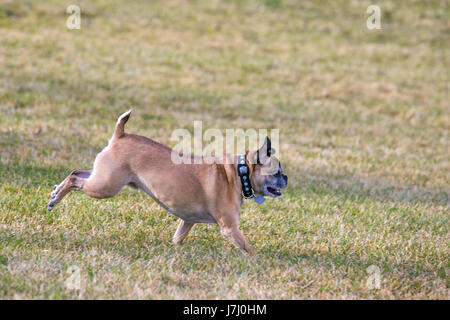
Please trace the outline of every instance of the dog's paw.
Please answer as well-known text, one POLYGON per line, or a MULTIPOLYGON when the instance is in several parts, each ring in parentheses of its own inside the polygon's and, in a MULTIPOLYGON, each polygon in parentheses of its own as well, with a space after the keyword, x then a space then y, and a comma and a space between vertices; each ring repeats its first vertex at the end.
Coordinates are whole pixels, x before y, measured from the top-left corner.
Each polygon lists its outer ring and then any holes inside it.
POLYGON ((53 200, 50 200, 48 203, 47 207, 50 212, 53 208, 54 208, 55 204, 53 200))
POLYGON ((51 194, 50 195, 50 200, 47 205, 48 210, 51 211, 54 207, 56 204, 55 199, 57 195, 59 190, 58 185, 55 185, 52 190, 51 194))
POLYGON ((245 247, 244 252, 245 252, 250 256, 252 256, 256 254, 256 250, 250 245, 249 245, 245 247))
POLYGON ((51 193, 51 199, 55 198, 57 194, 57 191, 58 185, 55 185, 53 188, 53 189, 51 193))

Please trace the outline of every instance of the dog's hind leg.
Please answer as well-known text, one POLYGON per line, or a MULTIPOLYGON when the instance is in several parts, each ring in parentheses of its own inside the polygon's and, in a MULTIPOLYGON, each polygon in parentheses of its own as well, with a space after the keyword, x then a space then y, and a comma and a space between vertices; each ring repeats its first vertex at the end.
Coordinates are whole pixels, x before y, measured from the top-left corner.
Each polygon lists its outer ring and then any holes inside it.
POLYGON ((128 183, 126 180, 125 174, 119 170, 113 174, 104 168, 101 175, 97 169, 97 173, 90 170, 74 170, 63 180, 61 184, 55 186, 51 194, 51 198, 48 204, 48 209, 52 210, 55 205, 61 201, 64 196, 72 190, 81 191, 90 196, 99 199, 112 197, 118 193, 122 187, 128 183))
POLYGON ((91 174, 92 170, 73 170, 59 185, 55 185, 51 194, 51 198, 48 204, 48 210, 52 210, 55 205, 69 192, 72 190, 80 190, 83 185, 83 181, 89 178, 91 174))
POLYGON ((173 237, 173 243, 177 245, 177 244, 181 244, 191 229, 193 227, 194 223, 189 223, 183 220, 181 220, 173 237))

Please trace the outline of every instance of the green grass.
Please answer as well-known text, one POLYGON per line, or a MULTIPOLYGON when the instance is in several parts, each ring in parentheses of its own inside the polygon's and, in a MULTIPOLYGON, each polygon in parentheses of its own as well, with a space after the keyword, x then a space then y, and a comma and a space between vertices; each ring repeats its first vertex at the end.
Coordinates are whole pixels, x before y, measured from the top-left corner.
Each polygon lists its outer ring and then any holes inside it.
POLYGON ((449 127, 450 10, 447 1, 377 1, 382 11, 382 29, 370 31, 366 27, 368 1, 150 1, 75 1, 82 9, 82 30, 66 30, 66 1, 0 1, 0 298, 52 299, 89 298, 215 299, 219 298, 268 299, 366 298, 385 299, 449 299, 449 204, 450 159, 449 127), (135 111, 126 129, 172 146, 170 135, 175 128, 192 128, 194 120, 202 120, 204 128, 280 128, 280 155, 290 184, 283 198, 266 201, 262 207, 246 200, 241 212, 241 229, 258 254, 248 257, 222 238, 216 225, 196 225, 183 245, 175 247, 170 242, 178 221, 143 194, 126 188, 113 199, 99 201, 76 192, 69 195, 51 213, 45 208, 53 185, 60 182, 72 169, 90 169, 95 155, 107 144, 117 117, 131 106, 135 111), (82 292, 66 288, 67 268, 76 264, 81 270, 82 292), (366 285, 370 264, 381 269, 380 289, 369 289, 366 285))

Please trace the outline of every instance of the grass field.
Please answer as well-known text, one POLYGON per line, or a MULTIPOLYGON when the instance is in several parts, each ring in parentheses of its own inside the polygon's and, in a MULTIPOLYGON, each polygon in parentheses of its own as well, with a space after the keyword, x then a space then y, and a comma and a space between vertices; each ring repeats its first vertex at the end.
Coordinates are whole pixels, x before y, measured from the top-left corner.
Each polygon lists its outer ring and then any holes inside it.
POLYGON ((0 6, 0 299, 118 299, 200 299, 240 298, 245 299, 449 299, 450 98, 450 7, 447 1, 241 1, 1 1, 0 6), (258 205, 247 200, 241 210, 241 229, 258 254, 248 257, 222 238, 216 225, 197 224, 181 246, 172 246, 171 239, 178 223, 176 217, 166 212, 147 196, 126 187, 113 199, 96 200, 79 193, 71 193, 51 213, 45 208, 53 185, 60 182, 72 169, 91 169, 95 155, 106 145, 118 116, 132 105, 134 112, 126 131, 141 134, 171 146, 170 135, 175 128, 193 128, 193 120, 202 120, 204 128, 280 128, 280 155, 290 184, 283 197, 258 205), (65 8, 72 3, 81 6, 81 30, 67 30, 65 8), (382 30, 366 29, 367 7, 372 4, 380 5, 382 30), (70 265, 80 269, 81 290, 67 288, 70 265), (377 289, 366 285, 373 278, 372 265, 380 269, 380 285, 377 289))

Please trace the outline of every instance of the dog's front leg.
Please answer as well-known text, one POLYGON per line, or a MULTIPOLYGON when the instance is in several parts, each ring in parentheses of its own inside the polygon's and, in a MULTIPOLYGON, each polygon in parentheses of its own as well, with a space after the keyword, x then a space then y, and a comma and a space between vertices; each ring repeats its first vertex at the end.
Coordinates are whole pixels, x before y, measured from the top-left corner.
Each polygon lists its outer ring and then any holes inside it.
POLYGON ((183 220, 181 220, 173 237, 173 243, 177 245, 182 243, 183 241, 194 224, 195 223, 189 223, 183 220))
POLYGON ((223 225, 219 224, 221 230, 221 234, 225 237, 230 239, 230 240, 236 247, 241 249, 242 250, 243 250, 249 254, 254 254, 255 250, 253 248, 247 241, 242 233, 236 224, 230 225, 232 226, 227 225, 223 225))

